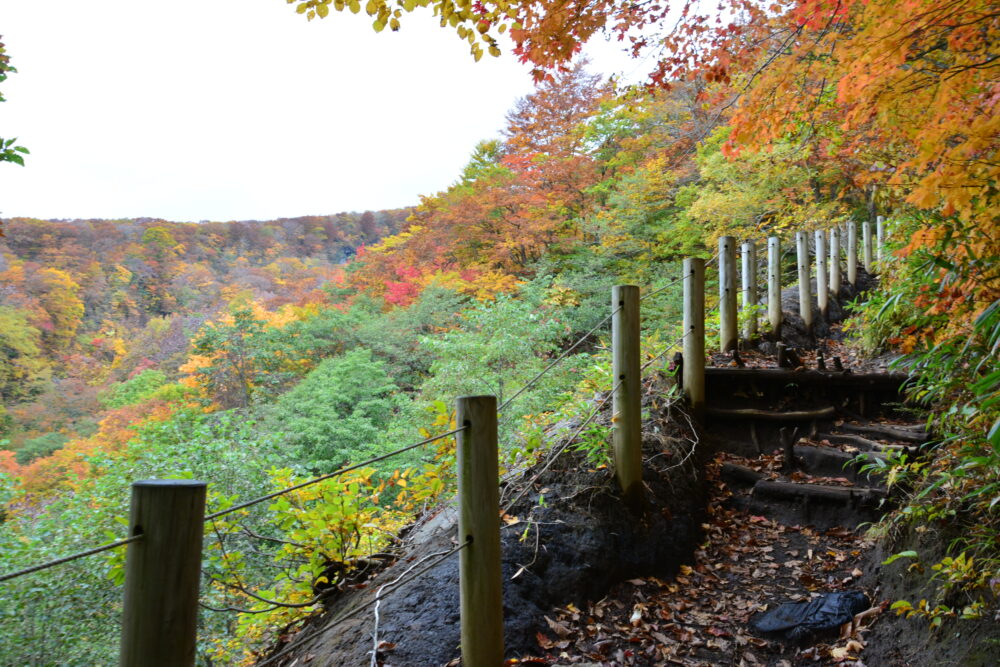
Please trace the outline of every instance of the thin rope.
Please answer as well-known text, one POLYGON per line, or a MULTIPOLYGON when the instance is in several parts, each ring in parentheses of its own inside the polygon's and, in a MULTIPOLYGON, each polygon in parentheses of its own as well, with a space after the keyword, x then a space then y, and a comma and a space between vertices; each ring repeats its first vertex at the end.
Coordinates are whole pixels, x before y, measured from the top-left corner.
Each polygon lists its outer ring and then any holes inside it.
POLYGON ((144 536, 140 533, 131 537, 120 540, 68 556, 4 575, 0 575, 0 582, 9 580, 46 569, 92 555, 117 548, 141 539, 144 536))
POLYGON ((640 297, 640 302, 652 297, 681 282, 685 279, 685 276, 681 276, 681 277, 674 280, 667 284, 648 293, 640 297))
POLYGON ((463 425, 457 428, 394 451, 312 479, 301 483, 242 503, 206 516, 206 522, 288 493, 346 473, 392 457, 456 434, 469 427, 463 425))
POLYGON ((689 330, 679 338, 654 357, 641 366, 640 372, 645 371, 650 366, 669 352, 674 349, 680 344, 690 335, 691 331, 689 330))
POLYGON ((375 597, 375 603, 373 613, 374 617, 373 642, 372 658, 370 663, 371 667, 376 667, 379 642, 378 640, 379 612, 383 591, 386 587, 395 586, 402 578, 406 576, 415 568, 423 563, 430 558, 437 556, 443 558, 451 555, 465 546, 469 544, 468 540, 459 547, 448 552, 439 552, 436 554, 431 554, 415 562, 395 579, 382 585, 378 590, 375 597))
MULTIPOLYGON (((369 601, 356 606, 338 618, 332 623, 316 629, 311 632, 295 638, 295 642, 264 660, 256 663, 256 667, 265 667, 299 647, 305 642, 351 618, 361 611, 382 599, 377 597, 369 601)), ((398 583, 385 594, 388 595, 398 590, 444 560, 467 546, 469 542, 467 541, 447 552, 441 552, 440 557, 408 578, 398 583)), ((431 554, 430 558, 437 554, 431 554)))
POLYGON ((555 449, 550 456, 548 461, 538 473, 534 475, 531 481, 523 488, 521 492, 510 501, 502 511, 502 514, 508 514, 513 505, 521 498, 562 453, 567 447, 575 441, 586 427, 593 421, 624 381, 620 379, 612 388, 610 392, 601 400, 586 419, 564 443, 555 449))
POLYGON ((575 349, 600 328, 604 326, 622 308, 618 307, 600 321, 600 322, 580 338, 569 348, 527 383, 518 390, 514 395, 509 398, 498 408, 498 412, 502 411, 514 401, 519 396, 534 385, 537 381, 563 360, 575 349))

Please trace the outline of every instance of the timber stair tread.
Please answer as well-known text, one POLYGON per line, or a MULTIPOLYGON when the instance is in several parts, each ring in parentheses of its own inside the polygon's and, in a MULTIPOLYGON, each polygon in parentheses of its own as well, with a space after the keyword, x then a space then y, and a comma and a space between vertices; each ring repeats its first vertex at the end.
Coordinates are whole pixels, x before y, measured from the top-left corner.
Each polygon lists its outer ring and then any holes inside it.
MULTIPOLYGON (((801 438, 797 429, 780 429, 778 443, 783 445, 749 459, 724 452, 719 468, 719 477, 732 491, 731 505, 754 515, 762 515, 785 525, 813 525, 825 530, 838 526, 854 529, 861 523, 876 520, 892 500, 882 472, 886 457, 903 452, 915 455, 922 453, 918 447, 930 438, 922 424, 864 420, 860 423, 828 420, 828 430, 820 431, 815 426, 801 438)), ((783 410, 782 414, 794 414, 802 410, 783 410)))

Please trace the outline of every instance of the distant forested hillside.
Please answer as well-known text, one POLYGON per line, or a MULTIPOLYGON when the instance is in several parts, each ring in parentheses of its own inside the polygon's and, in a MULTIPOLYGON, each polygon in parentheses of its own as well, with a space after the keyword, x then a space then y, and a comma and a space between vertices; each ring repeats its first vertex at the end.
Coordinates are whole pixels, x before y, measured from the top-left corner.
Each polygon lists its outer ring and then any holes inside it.
POLYGON ((0 242, 0 370, 0 435, 23 463, 80 434, 88 435, 95 428, 94 415, 103 408, 98 397, 109 385, 151 368, 173 375, 186 358, 191 337, 204 321, 235 300, 271 310, 323 300, 323 288, 343 278, 342 265, 361 247, 400 230, 409 210, 399 210, 302 217, 265 221, 180 223, 151 219, 117 220, 40 220, 14 217, 3 221, 0 242))

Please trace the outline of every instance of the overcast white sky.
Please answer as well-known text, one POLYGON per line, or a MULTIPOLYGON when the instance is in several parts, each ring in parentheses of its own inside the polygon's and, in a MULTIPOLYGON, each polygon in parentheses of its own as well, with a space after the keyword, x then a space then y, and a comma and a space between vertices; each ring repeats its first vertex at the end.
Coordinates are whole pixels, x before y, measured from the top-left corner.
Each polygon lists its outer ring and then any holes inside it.
MULTIPOLYGON (((17 72, 2 87, 7 102, 0 104, 0 137, 15 137, 32 151, 24 168, 0 162, 0 217, 75 218, 160 217, 176 221, 259 219, 406 206, 453 183, 477 141, 497 135, 514 100, 532 91, 528 70, 509 55, 473 62, 466 43, 439 27, 427 11, 407 16, 400 32, 375 34, 366 15, 337 14, 309 23, 282 0, 0 0, 0 33, 17 72)), ((603 44, 597 56, 597 68, 608 73, 630 65, 603 44)))

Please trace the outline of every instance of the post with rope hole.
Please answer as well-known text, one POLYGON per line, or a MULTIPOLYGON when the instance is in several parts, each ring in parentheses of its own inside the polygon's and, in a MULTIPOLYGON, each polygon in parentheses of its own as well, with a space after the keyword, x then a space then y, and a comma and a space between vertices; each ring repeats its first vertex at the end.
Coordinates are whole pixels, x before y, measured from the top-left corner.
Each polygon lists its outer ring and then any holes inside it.
POLYGON ((884 256, 884 251, 883 246, 885 242, 885 216, 879 215, 876 219, 876 245, 875 249, 877 262, 882 263, 884 256))
POLYGON ((819 230, 814 232, 815 244, 816 297, 820 316, 824 321, 828 320, 829 313, 826 263, 827 259, 826 246, 826 230, 819 230))
POLYGON ((808 233, 800 230, 796 235, 796 241, 799 293, 799 309, 806 331, 811 335, 813 328, 811 286, 810 282, 808 233))
POLYGON ((719 254, 718 258, 719 274, 720 349, 721 353, 737 349, 738 345, 736 284, 735 271, 735 253, 736 245, 735 238, 731 236, 724 236, 719 238, 719 254))
POLYGON ((460 611, 462 664, 471 667, 495 667, 504 663, 504 650, 500 537, 497 414, 497 401, 495 396, 464 396, 457 399, 457 425, 464 428, 457 435, 457 467, 459 510, 459 540, 468 544, 460 552, 460 611))
POLYGON ((768 254, 768 317, 771 337, 775 340, 780 339, 780 330, 782 322, 781 289, 781 270, 780 239, 776 236, 768 238, 767 250, 768 254))
POLYGON ((757 314, 755 310, 758 303, 757 274, 757 260, 756 245, 752 240, 742 244, 741 252, 742 268, 742 279, 743 309, 747 312, 744 328, 744 338, 749 341, 756 337, 758 333, 757 314))
POLYGON ((683 294, 683 346, 682 383, 684 392, 695 418, 701 420, 704 411, 705 395, 705 260, 700 258, 685 258, 683 262, 684 285, 683 294))
POLYGON ((120 665, 124 667, 173 666, 194 665, 196 656, 196 634, 206 491, 206 482, 191 480, 146 480, 133 483, 129 527, 129 536, 141 534, 143 538, 127 546, 120 654, 120 665))
POLYGON ((856 288, 857 284, 857 267, 858 263, 857 250, 857 231, 855 221, 851 220, 847 222, 847 279, 852 288, 856 288))
POLYGON ((840 232, 837 226, 833 226, 830 231, 830 242, 829 253, 830 257, 829 276, 829 289, 830 297, 836 301, 839 297, 839 293, 841 280, 840 261, 840 232))
POLYGON ((862 239, 863 265, 866 272, 870 274, 873 273, 873 253, 872 226, 870 220, 865 220, 862 224, 862 239))
POLYGON ((640 335, 640 288, 633 285, 619 285, 612 288, 612 341, 614 388, 613 401, 613 436, 615 471, 626 505, 635 511, 641 511, 643 498, 642 469, 640 335))

